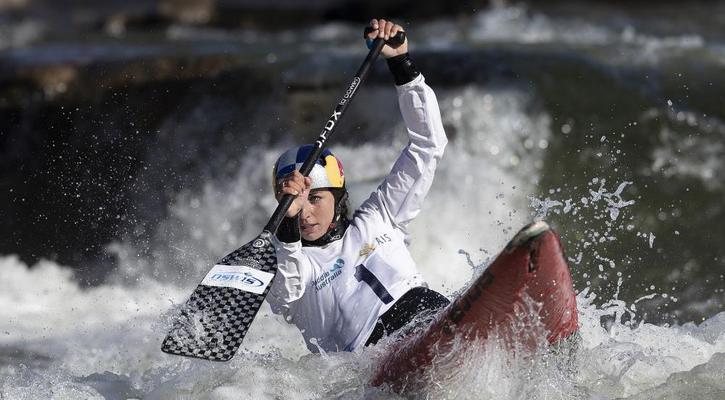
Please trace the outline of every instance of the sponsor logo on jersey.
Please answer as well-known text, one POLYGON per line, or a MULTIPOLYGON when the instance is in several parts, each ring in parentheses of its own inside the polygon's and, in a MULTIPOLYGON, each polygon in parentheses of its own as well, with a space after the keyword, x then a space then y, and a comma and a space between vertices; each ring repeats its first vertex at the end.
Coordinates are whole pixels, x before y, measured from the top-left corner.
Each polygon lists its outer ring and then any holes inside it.
POLYGON ((361 249, 359 252, 359 256, 361 257, 365 257, 373 252, 376 248, 376 247, 371 244, 367 244, 367 242, 361 249))
POLYGON ((330 268, 330 272, 334 272, 340 269, 344 266, 345 263, 343 259, 339 258, 338 258, 331 269, 330 268))
POLYGON ((392 238, 391 240, 389 233, 385 233, 376 237, 375 240, 378 245, 383 245, 387 243, 392 242, 392 238))
POLYGON ((319 291, 326 287, 336 278, 341 275, 343 267, 345 263, 343 259, 338 258, 330 269, 331 270, 326 271, 318 278, 313 280, 312 283, 316 291, 319 291))
POLYGON ((271 281, 274 275, 271 273, 241 265, 234 266, 224 265, 215 265, 202 281, 202 285, 221 287, 228 287, 258 294, 262 294, 271 281))
POLYGON ((389 233, 384 233, 374 238, 376 244, 367 243, 363 246, 359 252, 359 257, 365 257, 372 253, 377 248, 376 245, 379 246, 392 242, 391 237, 389 233))

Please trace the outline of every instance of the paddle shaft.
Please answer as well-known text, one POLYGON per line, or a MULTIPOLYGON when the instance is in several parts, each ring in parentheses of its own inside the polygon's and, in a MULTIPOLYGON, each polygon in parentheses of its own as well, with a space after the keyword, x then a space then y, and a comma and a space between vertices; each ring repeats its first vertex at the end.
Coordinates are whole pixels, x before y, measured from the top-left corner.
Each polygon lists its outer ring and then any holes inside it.
MULTIPOLYGON (((325 124, 320 134, 313 145, 313 149, 308 156, 300 168, 299 172, 304 176, 308 176, 317 160, 324 149, 328 140, 336 130, 342 117, 355 96, 359 87, 368 75, 372 65, 380 53, 385 43, 384 38, 378 38, 374 40, 370 50, 330 117, 325 124)), ((293 194, 285 194, 282 198, 267 224, 264 228, 264 232, 271 234, 275 233, 285 215, 295 198, 293 194)), ((388 41, 402 44, 405 39, 404 33, 400 32, 388 41)))

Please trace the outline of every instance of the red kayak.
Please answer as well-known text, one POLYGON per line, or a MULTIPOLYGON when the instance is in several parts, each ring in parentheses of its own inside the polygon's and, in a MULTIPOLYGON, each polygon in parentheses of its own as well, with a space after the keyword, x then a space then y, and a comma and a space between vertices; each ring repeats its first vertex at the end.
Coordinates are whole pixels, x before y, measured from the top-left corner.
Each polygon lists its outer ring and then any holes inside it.
MULTIPOLYGON (((551 345, 577 332, 578 322, 575 294, 569 270, 559 236, 544 222, 536 222, 522 229, 488 268, 465 292, 440 313, 436 320, 419 333, 410 336, 392 345, 390 351, 381 361, 372 382, 376 386, 388 383, 394 388, 402 386, 403 382, 420 375, 430 366, 432 358, 445 355, 455 339, 484 341, 495 332, 504 339, 514 330, 521 331, 514 324, 521 321, 522 314, 533 308, 533 318, 538 317, 539 321, 531 321, 531 334, 538 335, 540 341, 544 336, 551 345)), ((535 346, 536 340, 524 340, 524 346, 535 346)), ((511 334, 509 338, 521 343, 521 337, 511 334)))

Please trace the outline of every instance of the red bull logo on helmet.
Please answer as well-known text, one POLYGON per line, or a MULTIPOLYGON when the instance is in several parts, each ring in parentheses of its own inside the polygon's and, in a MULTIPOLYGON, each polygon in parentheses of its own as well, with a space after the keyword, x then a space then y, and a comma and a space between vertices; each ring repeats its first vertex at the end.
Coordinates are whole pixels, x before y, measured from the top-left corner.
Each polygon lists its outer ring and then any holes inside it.
MULTIPOLYGON (((312 189, 323 188, 340 188, 344 187, 344 174, 341 161, 334 156, 331 151, 325 149, 314 165, 309 175, 312 180, 312 189)), ((280 180, 295 170, 299 170, 301 166, 314 147, 308 144, 285 151, 278 159, 273 170, 273 185, 276 186, 280 180)))

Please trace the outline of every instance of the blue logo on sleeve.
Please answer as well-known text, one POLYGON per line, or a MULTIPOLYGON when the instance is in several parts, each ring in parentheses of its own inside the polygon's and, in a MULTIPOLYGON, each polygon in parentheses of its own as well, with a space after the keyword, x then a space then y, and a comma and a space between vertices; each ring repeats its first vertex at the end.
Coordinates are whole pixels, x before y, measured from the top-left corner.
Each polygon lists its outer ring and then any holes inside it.
POLYGON ((343 259, 339 258, 338 258, 333 266, 330 270, 330 272, 334 272, 340 269, 344 266, 345 263, 343 259))

